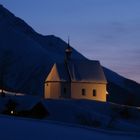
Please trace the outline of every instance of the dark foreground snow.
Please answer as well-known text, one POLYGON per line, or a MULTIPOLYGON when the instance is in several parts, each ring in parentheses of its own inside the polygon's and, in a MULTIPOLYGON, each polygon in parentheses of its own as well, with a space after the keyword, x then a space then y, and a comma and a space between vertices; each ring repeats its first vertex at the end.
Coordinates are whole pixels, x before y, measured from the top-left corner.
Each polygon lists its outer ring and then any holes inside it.
POLYGON ((121 133, 115 132, 103 131, 96 129, 91 129, 85 128, 69 125, 58 123, 43 121, 34 120, 30 119, 21 119, 13 117, 1 116, 0 117, 0 125, 1 135, 1 139, 9 140, 32 140, 30 139, 36 140, 40 139, 41 140, 45 139, 50 140, 75 140, 77 139, 82 140, 98 140, 102 139, 113 140, 138 140, 140 139, 140 135, 132 133, 121 133))

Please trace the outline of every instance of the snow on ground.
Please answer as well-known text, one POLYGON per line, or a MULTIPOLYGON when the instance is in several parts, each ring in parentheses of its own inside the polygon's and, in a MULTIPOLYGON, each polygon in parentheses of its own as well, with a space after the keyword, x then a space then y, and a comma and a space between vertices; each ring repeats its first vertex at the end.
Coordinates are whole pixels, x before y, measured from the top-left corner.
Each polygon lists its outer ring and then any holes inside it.
POLYGON ((115 131, 136 132, 140 132, 140 111, 138 108, 126 106, 119 105, 107 102, 101 102, 89 100, 82 100, 64 99, 55 100, 49 99, 45 100, 41 99, 36 96, 9 96, 7 94, 5 98, 0 98, 0 114, 1 112, 2 114, 6 107, 6 103, 10 100, 12 100, 16 102, 17 103, 16 110, 27 110, 35 105, 40 102, 43 104, 46 109, 48 113, 48 115, 43 119, 45 120, 49 120, 54 121, 63 122, 71 124, 76 124, 84 126, 89 126, 93 128, 100 128, 106 130, 115 131))
POLYGON ((86 125, 93 127, 99 127, 103 129, 109 129, 114 130, 136 132, 140 132, 140 113, 139 109, 137 109, 133 107, 119 106, 121 105, 114 104, 107 102, 101 102, 89 100, 44 100, 44 103, 47 109, 50 114, 51 115, 47 116, 47 119, 52 120, 64 122, 77 124, 86 125), (124 118, 122 114, 120 113, 123 111, 128 111, 128 117, 124 118))
POLYGON ((36 140, 40 139, 43 140, 68 140, 76 139, 85 140, 103 140, 101 139, 114 140, 138 140, 140 139, 140 135, 139 135, 135 133, 121 133, 115 132, 103 131, 96 129, 90 129, 79 127, 72 127, 74 126, 58 123, 54 123, 46 121, 41 121, 30 119, 22 119, 14 117, 0 116, 0 121, 1 139, 9 140, 7 139, 14 140, 27 140, 31 139, 36 140))

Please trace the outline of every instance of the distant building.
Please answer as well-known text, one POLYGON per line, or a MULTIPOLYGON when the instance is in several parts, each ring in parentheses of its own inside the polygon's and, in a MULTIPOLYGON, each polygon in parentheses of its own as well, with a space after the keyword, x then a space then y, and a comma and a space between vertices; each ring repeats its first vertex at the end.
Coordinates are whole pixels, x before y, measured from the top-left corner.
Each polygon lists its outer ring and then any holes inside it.
POLYGON ((7 95, 7 98, 3 99, 0 105, 1 106, 0 109, 0 113, 8 115, 17 116, 33 118, 44 118, 48 116, 49 114, 49 113, 47 109, 40 98, 36 97, 28 96, 10 96, 8 97, 7 95))
POLYGON ((72 49, 68 44, 68 46, 65 51, 66 55, 66 57, 64 63, 55 63, 52 68, 48 76, 45 81, 45 98, 49 98, 56 99, 63 98, 82 99, 88 99, 102 101, 106 101, 106 86, 107 82, 102 68, 99 62, 100 61, 82 60, 75 60, 71 58, 72 49))

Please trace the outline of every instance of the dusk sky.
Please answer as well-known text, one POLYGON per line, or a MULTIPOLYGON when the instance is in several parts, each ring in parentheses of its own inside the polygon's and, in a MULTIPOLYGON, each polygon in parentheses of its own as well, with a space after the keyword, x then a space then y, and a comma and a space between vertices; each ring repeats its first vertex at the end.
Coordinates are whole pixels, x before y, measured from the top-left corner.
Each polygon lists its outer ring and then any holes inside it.
POLYGON ((35 0, 0 0, 1 4, 8 9, 17 16, 21 18, 31 26, 39 33, 44 35, 48 35, 52 34, 57 36, 67 41, 68 34, 70 37, 70 44, 76 49, 89 59, 100 60, 101 64, 106 67, 126 77, 136 81, 140 83, 140 0, 35 0))

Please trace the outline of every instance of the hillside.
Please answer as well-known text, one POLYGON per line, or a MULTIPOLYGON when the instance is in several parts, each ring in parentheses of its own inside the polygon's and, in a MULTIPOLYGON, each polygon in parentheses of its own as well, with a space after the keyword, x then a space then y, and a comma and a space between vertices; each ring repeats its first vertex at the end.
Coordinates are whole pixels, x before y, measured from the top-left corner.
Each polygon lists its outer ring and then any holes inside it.
MULTIPOLYGON (((0 86, 3 86, 7 90, 24 93, 42 96, 44 87, 44 81, 52 66, 56 62, 60 62, 64 61, 65 53, 65 49, 68 45, 64 41, 59 38, 52 35, 45 36, 41 35, 36 32, 28 25, 22 20, 14 15, 6 9, 0 4, 0 86)), ((108 100, 114 102, 126 104, 130 102, 129 99, 134 100, 130 104, 139 106, 140 104, 138 101, 140 100, 140 84, 127 79, 121 76, 106 68, 104 68, 105 75, 108 81, 108 88, 109 96, 108 100)), ((87 59, 74 49, 72 55, 73 59, 87 59)))
MULTIPOLYGON (((61 99, 59 100, 52 100, 39 98, 36 96, 32 96, 26 95, 28 96, 7 96, 4 98, 0 98, 0 114, 5 114, 4 118, 9 117, 10 119, 29 118, 35 119, 36 117, 36 122, 41 121, 46 122, 44 121, 51 122, 60 123, 64 125, 66 124, 72 127, 79 126, 77 127, 87 128, 95 130, 101 130, 105 132, 105 133, 109 132, 111 133, 115 132, 128 133, 139 133, 140 131, 140 113, 139 108, 126 106, 107 102, 102 102, 90 100, 74 100, 70 99, 66 100, 61 99), (11 113, 12 110, 15 113, 11 113)), ((0 121, 2 119, 0 115, 0 121)))

